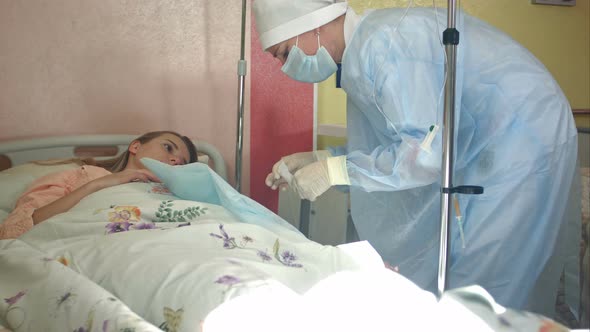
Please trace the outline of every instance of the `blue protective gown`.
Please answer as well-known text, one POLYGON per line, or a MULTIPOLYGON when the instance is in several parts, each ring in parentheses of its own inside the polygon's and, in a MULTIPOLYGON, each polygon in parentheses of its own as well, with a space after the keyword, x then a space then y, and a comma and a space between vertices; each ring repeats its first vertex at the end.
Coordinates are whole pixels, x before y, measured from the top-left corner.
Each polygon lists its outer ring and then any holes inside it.
MULTIPOLYGON (((483 195, 457 195, 464 223, 465 249, 454 218, 451 226, 448 269, 448 288, 477 284, 483 286, 501 305, 551 314, 560 275, 567 256, 575 261, 577 238, 564 241, 567 232, 576 229, 575 209, 567 209, 573 177, 576 173, 577 133, 568 101, 546 68, 529 52, 508 36, 479 20, 462 13, 458 16, 457 27, 461 34, 457 63, 454 185, 479 185, 486 189, 483 195)), ((430 152, 420 146, 432 124, 442 125, 444 98, 440 98, 444 75, 444 49, 439 40, 446 23, 446 11, 439 11, 438 31, 433 8, 412 8, 394 33, 404 9, 384 9, 371 12, 358 24, 343 55, 341 84, 347 95, 347 167, 351 182, 351 213, 360 238, 367 239, 390 264, 399 266, 399 272, 427 290, 436 291, 439 246, 442 128, 436 136, 430 152)))

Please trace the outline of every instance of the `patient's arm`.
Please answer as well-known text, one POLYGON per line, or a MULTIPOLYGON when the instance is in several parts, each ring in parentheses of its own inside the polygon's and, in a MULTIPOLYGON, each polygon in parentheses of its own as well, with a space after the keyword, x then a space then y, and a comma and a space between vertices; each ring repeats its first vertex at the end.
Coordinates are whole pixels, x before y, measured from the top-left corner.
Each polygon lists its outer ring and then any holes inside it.
POLYGON ((103 168, 91 166, 82 167, 48 175, 35 181, 18 200, 14 209, 0 225, 0 239, 16 238, 28 231, 35 225, 57 214, 65 212, 86 196, 101 189, 135 180, 143 181, 148 180, 159 181, 153 174, 145 170, 125 171, 113 174, 103 168))
POLYGON ((65 171, 50 174, 38 179, 31 184, 25 193, 22 194, 17 201, 13 210, 0 226, 0 239, 16 238, 28 231, 34 226, 34 221, 32 216, 35 210, 43 207, 67 195, 79 187, 97 178, 110 174, 110 172, 98 167, 81 167, 65 171))
POLYGON ((103 188, 101 188, 92 181, 66 195, 50 203, 35 210, 32 215, 33 223, 35 225, 53 216, 67 211, 79 202, 83 198, 92 193, 103 188))
POLYGON ((127 169, 120 172, 111 174, 97 178, 85 184, 53 202, 35 210, 32 216, 33 221, 35 225, 53 216, 67 211, 79 202, 83 198, 93 193, 102 189, 121 184, 137 181, 141 181, 145 182, 149 181, 160 182, 157 177, 147 170, 141 169, 127 169))

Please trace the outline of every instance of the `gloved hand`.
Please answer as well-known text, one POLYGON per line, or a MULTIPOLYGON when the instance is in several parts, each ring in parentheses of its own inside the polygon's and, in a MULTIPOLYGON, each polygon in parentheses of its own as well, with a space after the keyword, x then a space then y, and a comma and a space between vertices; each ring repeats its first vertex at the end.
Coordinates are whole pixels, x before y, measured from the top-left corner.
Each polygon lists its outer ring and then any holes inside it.
POLYGON ((300 169, 307 165, 317 161, 324 160, 331 156, 330 152, 326 150, 317 150, 319 151, 306 152, 302 152, 289 155, 282 158, 272 167, 272 172, 267 175, 265 182, 267 186, 271 187, 271 189, 275 190, 280 187, 284 189, 287 187, 290 181, 290 176, 300 169), (284 163, 284 167, 280 165, 284 163))
POLYGON ((302 199, 306 199, 313 201, 320 195, 329 189, 332 185, 350 185, 350 181, 348 175, 346 167, 346 156, 340 156, 336 157, 330 157, 324 160, 312 163, 302 168, 295 173, 291 184, 302 199))

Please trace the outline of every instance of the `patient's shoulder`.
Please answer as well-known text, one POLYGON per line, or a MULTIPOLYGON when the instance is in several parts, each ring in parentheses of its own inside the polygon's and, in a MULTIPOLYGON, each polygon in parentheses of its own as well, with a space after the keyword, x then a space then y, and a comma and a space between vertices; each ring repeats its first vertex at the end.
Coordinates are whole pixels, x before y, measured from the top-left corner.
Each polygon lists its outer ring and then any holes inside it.
POLYGON ((48 174, 36 180, 29 186, 29 190, 42 186, 50 185, 55 186, 71 187, 76 188, 86 183, 98 178, 111 174, 112 173, 100 167, 88 165, 84 165, 48 174))

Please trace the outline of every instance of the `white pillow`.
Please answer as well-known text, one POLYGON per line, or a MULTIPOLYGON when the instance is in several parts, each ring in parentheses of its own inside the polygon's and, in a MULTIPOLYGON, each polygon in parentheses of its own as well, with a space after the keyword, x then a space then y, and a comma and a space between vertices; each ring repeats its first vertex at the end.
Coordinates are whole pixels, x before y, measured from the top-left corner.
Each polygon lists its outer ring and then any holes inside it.
MULTIPOLYGON (((48 174, 78 167, 78 165, 71 163, 69 164, 53 165, 46 166, 29 163, 10 168, 0 172, 0 209, 7 213, 11 212, 17 200, 20 196, 31 184, 35 180, 48 174)), ((0 215, 0 220, 3 220, 5 216, 0 215)))
POLYGON ((210 159, 208 155, 204 154, 199 154, 198 156, 198 160, 201 164, 202 163, 209 165, 210 163, 209 164, 210 159))

